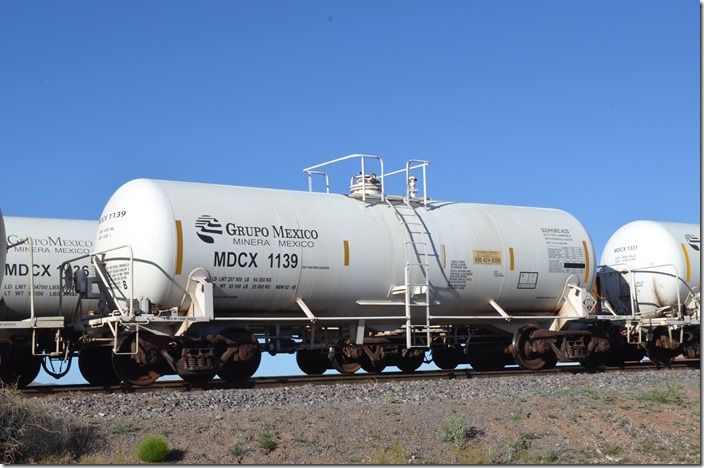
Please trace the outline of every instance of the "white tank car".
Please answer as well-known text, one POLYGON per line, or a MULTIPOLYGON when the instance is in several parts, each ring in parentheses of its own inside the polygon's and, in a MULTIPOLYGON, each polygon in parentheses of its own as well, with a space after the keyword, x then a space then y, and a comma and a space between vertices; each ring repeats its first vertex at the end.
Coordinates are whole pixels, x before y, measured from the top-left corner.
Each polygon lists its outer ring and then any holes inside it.
POLYGON ((556 315, 563 305, 569 284, 591 289, 595 274, 595 256, 591 238, 582 224, 569 213, 554 209, 441 202, 429 202, 427 207, 410 208, 405 204, 369 203, 344 195, 142 179, 127 182, 113 194, 102 213, 95 245, 96 253, 125 245, 131 246, 135 261, 134 286, 128 277, 129 267, 125 249, 107 253, 107 271, 123 293, 138 299, 147 299, 162 308, 179 307, 179 315, 187 312, 189 301, 184 299, 190 272, 203 268, 214 285, 213 308, 218 317, 243 315, 264 317, 302 315, 296 298, 301 298, 313 314, 320 317, 387 316, 394 314, 385 303, 401 296, 409 287, 414 294, 425 292, 424 270, 413 263, 427 263, 432 314, 452 323, 452 316, 492 316, 505 323, 492 300, 508 315, 556 315), (415 246, 419 253, 407 254, 407 245, 415 246), (409 279, 403 277, 408 263, 409 279))
POLYGON ((97 307, 99 301, 83 299, 78 309, 79 296, 73 289, 73 276, 79 269, 88 272, 90 262, 88 258, 72 263, 69 271, 61 271, 60 267, 63 262, 90 253, 93 247, 97 225, 97 221, 82 220, 4 216, 6 234, 2 238, 9 245, 16 244, 30 236, 32 240, 32 265, 30 261, 30 242, 24 242, 8 250, 3 270, 2 297, 0 304, 0 321, 24 320, 30 318, 30 274, 34 283, 34 308, 36 317, 63 316, 66 320, 65 324, 71 324, 77 318, 76 314, 97 307), (59 304, 62 286, 65 290, 59 304))
POLYGON ((641 220, 626 224, 616 231, 606 243, 601 259, 600 286, 602 293, 619 314, 631 314, 631 293, 634 293, 634 302, 637 313, 645 314, 681 304, 685 305, 691 315, 698 310, 698 296, 700 292, 700 224, 693 224, 641 220))
MULTIPOLYGON (((429 201, 425 194, 427 161, 409 160, 404 171, 385 172, 380 157, 354 154, 304 170, 311 176, 322 166, 361 157, 362 171, 352 179, 349 195, 140 179, 127 182, 112 195, 100 218, 93 256, 112 312, 89 319, 91 330, 111 330, 116 337, 113 364, 119 379, 144 386, 164 374, 177 373, 184 379, 202 381, 216 374, 227 381, 249 378, 258 366, 262 349, 272 354, 295 352, 300 369, 312 375, 332 367, 346 374, 361 368, 378 373, 391 364, 408 373, 420 367, 429 348, 438 367, 451 368, 463 361, 484 369, 499 368, 513 361, 533 371, 554 365, 558 360, 577 361, 600 358, 609 349, 606 337, 588 326, 594 301, 588 292, 595 280, 595 253, 586 228, 569 213, 554 209, 429 201), (385 189, 388 176, 405 173, 405 196, 389 196, 385 189), (365 171, 365 158, 379 160, 381 177, 365 171), (422 196, 416 197, 418 180, 410 171, 422 168, 422 196)), ((84 353, 89 376, 97 375, 102 363, 87 364, 89 353, 84 353)))

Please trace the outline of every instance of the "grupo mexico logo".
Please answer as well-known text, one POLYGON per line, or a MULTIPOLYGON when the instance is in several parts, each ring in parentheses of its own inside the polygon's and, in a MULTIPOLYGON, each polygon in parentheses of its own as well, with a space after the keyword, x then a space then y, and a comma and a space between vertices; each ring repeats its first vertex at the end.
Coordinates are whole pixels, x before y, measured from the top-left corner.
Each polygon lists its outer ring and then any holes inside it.
POLYGON ((214 239, 211 234, 222 235, 223 232, 221 223, 215 218, 209 215, 202 215, 195 221, 196 232, 197 236, 203 241, 210 244, 214 243, 214 239))
POLYGON ((700 240, 699 236, 690 234, 685 234, 685 238, 688 243, 694 250, 699 251, 700 251, 700 240))

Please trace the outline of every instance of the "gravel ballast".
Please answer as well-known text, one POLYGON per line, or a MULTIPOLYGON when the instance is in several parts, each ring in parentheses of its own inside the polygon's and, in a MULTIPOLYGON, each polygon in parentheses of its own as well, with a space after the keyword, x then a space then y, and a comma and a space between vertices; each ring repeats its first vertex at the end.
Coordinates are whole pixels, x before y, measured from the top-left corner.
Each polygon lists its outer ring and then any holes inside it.
POLYGON ((92 448, 80 455, 86 463, 136 463, 135 447, 148 435, 164 436, 172 450, 167 462, 191 464, 212 463, 576 463, 700 463, 700 369, 655 370, 643 372, 569 373, 478 379, 370 383, 350 385, 309 385, 262 389, 245 389, 64 396, 50 398, 61 410, 94 429, 92 448))

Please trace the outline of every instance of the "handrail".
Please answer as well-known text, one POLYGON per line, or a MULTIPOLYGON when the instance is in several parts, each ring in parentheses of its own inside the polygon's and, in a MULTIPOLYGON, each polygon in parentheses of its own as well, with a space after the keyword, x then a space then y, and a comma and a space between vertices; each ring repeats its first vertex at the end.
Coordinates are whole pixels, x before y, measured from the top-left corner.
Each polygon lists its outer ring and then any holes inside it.
POLYGON ((309 177, 309 192, 313 192, 312 185, 312 175, 323 175, 325 178, 326 189, 326 193, 330 193, 329 178, 328 174, 324 172, 318 171, 305 171, 308 173, 309 177))
MULTIPOLYGON (((366 180, 365 159, 375 159, 379 161, 381 169, 381 173, 380 177, 382 181, 381 188, 381 199, 384 200, 384 187, 383 183, 384 173, 384 164, 382 158, 374 155, 358 154, 351 154, 340 158, 309 167, 303 170, 303 172, 307 173, 309 177, 309 191, 312 191, 312 174, 325 174, 327 183, 327 174, 314 170, 339 162, 352 159, 361 159, 362 192, 362 200, 366 202, 366 192, 368 184, 366 180)), ((327 185, 327 193, 329 193, 329 182, 327 185)))
MULTIPOLYGON (((131 321, 134 317, 133 306, 133 299, 132 295, 134 291, 134 268, 133 270, 134 260, 133 251, 131 245, 125 244, 102 251, 86 254, 66 260, 60 264, 62 266, 89 257, 91 260, 91 265, 93 265, 97 274, 105 287, 112 291, 113 289, 96 262, 96 257, 100 255, 104 255, 109 252, 121 249, 128 249, 129 254, 130 298, 123 297, 122 300, 129 300, 129 310, 128 315, 131 321)), ((59 298, 60 304, 63 296, 61 293, 59 298)), ((117 298, 113 295, 113 299, 117 302, 117 298)), ((64 290, 60 289, 61 292, 64 290)))
MULTIPOLYGON (((130 288, 130 295, 128 299, 123 296, 123 300, 128 300, 129 307, 128 314, 128 318, 130 321, 134 319, 133 299, 134 289, 134 259, 132 247, 127 244, 125 244, 102 251, 91 253, 91 263, 95 266, 96 272, 105 286, 112 292, 114 288, 110 286, 111 283, 105 278, 102 271, 98 266, 96 262, 96 256, 101 255, 104 257, 100 261, 105 261, 104 256, 106 253, 122 249, 127 249, 129 254, 129 266, 130 288)), ((113 298, 117 303, 117 299, 113 293, 113 298)))
POLYGON ((312 175, 321 175, 325 177, 326 181, 326 193, 330 193, 330 188, 329 177, 327 173, 317 170, 319 169, 340 162, 352 159, 360 159, 361 167, 361 173, 352 177, 353 183, 355 179, 361 176, 362 200, 366 202, 367 194, 367 188, 371 187, 367 179, 366 165, 365 159, 375 159, 379 161, 381 172, 376 178, 381 183, 379 196, 382 202, 386 200, 386 196, 385 179, 390 176, 400 174, 405 174, 406 181, 405 185, 406 187, 404 199, 407 203, 416 198, 415 195, 418 191, 415 186, 416 178, 411 176, 411 171, 417 169, 422 169, 422 204, 426 207, 428 202, 427 189, 427 166, 430 165, 430 161, 415 159, 409 159, 404 168, 389 172, 385 172, 383 159, 379 156, 364 154, 352 154, 306 168, 302 171, 308 174, 309 184, 309 192, 313 191, 312 175))
POLYGON ((369 158, 376 159, 382 162, 381 157, 373 155, 369 155, 361 154, 355 153, 357 154, 352 154, 339 158, 316 165, 310 167, 303 170, 305 172, 309 172, 315 169, 333 164, 339 162, 346 160, 358 158, 369 158))
POLYGON ((428 196, 427 198, 426 168, 430 163, 430 161, 411 159, 406 162, 406 167, 395 171, 390 172, 385 174, 386 177, 404 172, 406 176, 406 192, 405 199, 408 203, 414 197, 411 192, 416 193, 417 189, 414 190, 416 182, 410 183, 410 171, 415 169, 422 168, 423 197, 423 205, 427 207, 428 196), (419 164, 411 165, 413 163, 417 163, 419 164))
POLYGON ((600 265, 596 268, 608 268, 621 275, 629 274, 629 285, 631 312, 631 318, 636 320, 636 304, 640 305, 636 289, 635 275, 638 273, 663 274, 673 277, 675 283, 677 298, 677 311, 678 317, 682 312, 682 306, 680 290, 680 281, 689 287, 688 285, 680 275, 676 265, 670 263, 654 265, 643 267, 631 268, 627 265, 622 263, 607 265, 600 265), (674 270, 674 274, 655 270, 652 269, 670 267, 674 270))
POLYGON ((34 264, 33 259, 33 238, 30 236, 28 236, 23 239, 19 241, 12 244, 6 246, 6 250, 16 247, 23 244, 27 242, 29 243, 29 268, 30 286, 29 290, 30 300, 30 318, 32 325, 34 325, 35 319, 34 294, 34 275, 33 268, 34 264))

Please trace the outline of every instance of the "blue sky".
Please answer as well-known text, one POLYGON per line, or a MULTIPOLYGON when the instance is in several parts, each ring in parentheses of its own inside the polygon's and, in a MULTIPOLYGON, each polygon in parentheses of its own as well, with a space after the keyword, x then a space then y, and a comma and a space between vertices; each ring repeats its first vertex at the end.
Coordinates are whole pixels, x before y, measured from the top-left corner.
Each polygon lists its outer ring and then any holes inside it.
MULTIPOLYGON (((143 177, 301 190, 308 188, 302 168, 352 153, 382 155, 388 168, 399 168, 410 158, 429 160, 428 195, 440 200, 559 208, 574 214, 590 231, 598 256, 610 235, 623 224, 639 219, 699 223, 701 206, 700 99, 700 3, 694 0, 600 1, 337 1, 17 1, 0 0, 0 155, 8 175, 0 186, 0 207, 7 216, 97 219, 111 194, 127 180, 143 177)), ((355 165, 342 172, 332 191, 344 192, 355 165)), ((284 369, 272 363, 273 374, 284 369)))

